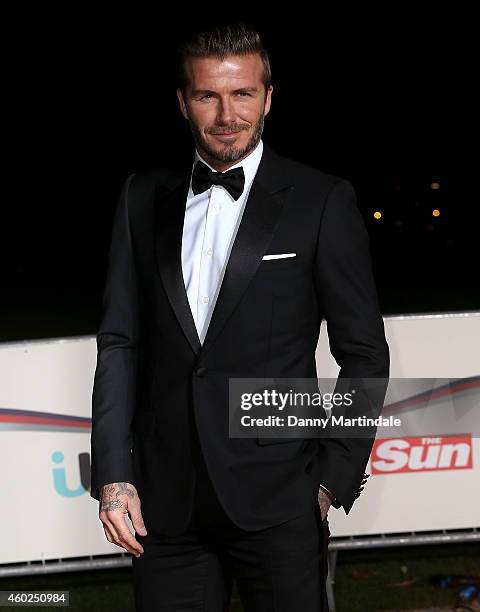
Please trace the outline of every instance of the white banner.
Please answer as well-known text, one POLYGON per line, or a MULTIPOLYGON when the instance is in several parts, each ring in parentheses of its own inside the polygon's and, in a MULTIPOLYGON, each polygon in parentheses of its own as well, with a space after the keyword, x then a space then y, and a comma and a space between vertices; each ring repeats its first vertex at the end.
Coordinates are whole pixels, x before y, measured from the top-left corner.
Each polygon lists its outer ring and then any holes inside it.
MULTIPOLYGON (((333 510, 328 514, 332 536, 367 535, 480 527, 480 363, 479 359, 480 323, 480 312, 449 314, 385 317, 385 328, 391 355, 391 378, 415 379, 420 378, 469 378, 469 385, 476 394, 475 399, 476 404, 470 413, 470 420, 477 426, 459 436, 449 437, 450 431, 430 437, 410 436, 376 440, 367 470, 371 474, 363 491, 348 515, 342 510, 333 510)), ((399 412, 403 418, 421 420, 421 406, 438 407, 442 410, 442 419, 455 411, 455 403, 451 396, 452 389, 449 396, 433 399, 431 393, 426 404, 404 402, 405 408, 399 412)), ((339 369, 328 349, 328 334, 322 333, 317 350, 317 368, 322 377, 336 377, 339 369)), ((393 400, 387 391, 384 413, 389 414, 388 409, 393 400)), ((412 379, 412 398, 416 398, 417 386, 412 379)))
POLYGON ((93 500, 82 484, 82 480, 88 485, 91 420, 91 396, 96 358, 95 338, 79 338, 6 344, 0 345, 0 488, 0 524, 3 528, 0 556, 0 564, 34 560, 43 560, 121 552, 120 548, 106 540, 98 515, 98 503, 93 500))

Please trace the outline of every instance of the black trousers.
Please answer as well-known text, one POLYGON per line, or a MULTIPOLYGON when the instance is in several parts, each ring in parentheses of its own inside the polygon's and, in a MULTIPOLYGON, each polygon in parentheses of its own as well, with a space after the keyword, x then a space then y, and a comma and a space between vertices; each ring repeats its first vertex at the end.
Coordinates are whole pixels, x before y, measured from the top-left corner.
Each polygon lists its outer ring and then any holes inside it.
POLYGON ((229 608, 233 579, 235 579, 243 608, 248 612, 324 612, 328 610, 325 595, 325 574, 326 566, 321 518, 318 504, 305 514, 279 525, 258 531, 244 531, 231 522, 221 506, 209 478, 204 462, 199 460, 196 490, 191 520, 186 532, 179 536, 171 537, 148 533, 144 536, 136 535, 145 552, 138 558, 132 557, 136 612, 195 612, 227 612, 229 608))

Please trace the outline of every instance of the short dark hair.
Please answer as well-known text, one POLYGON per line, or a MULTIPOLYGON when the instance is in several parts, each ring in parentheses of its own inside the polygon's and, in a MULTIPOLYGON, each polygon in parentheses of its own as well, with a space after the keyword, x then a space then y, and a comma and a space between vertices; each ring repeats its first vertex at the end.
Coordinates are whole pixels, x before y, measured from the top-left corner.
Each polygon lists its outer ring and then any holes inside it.
POLYGON ((218 24, 195 32, 184 40, 178 48, 178 83, 181 90, 185 91, 187 80, 185 69, 185 62, 191 58, 216 57, 223 61, 227 55, 242 55, 259 54, 264 67, 262 80, 266 90, 271 84, 271 70, 269 57, 258 32, 250 25, 244 22, 218 24))

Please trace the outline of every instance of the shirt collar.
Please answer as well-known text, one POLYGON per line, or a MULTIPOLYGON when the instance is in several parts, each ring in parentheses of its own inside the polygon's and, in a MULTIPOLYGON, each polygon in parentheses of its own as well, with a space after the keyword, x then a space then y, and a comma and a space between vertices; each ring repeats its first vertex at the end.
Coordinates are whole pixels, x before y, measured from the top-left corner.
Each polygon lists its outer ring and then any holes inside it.
MULTIPOLYGON (((229 170, 239 167, 243 167, 245 178, 245 187, 249 186, 253 182, 260 163, 263 151, 263 142, 261 139, 253 151, 249 153, 249 155, 229 168, 229 170)), ((197 149, 195 149, 195 158, 193 168, 197 161, 199 160, 206 164, 212 171, 217 171, 205 161, 199 153, 197 149)))

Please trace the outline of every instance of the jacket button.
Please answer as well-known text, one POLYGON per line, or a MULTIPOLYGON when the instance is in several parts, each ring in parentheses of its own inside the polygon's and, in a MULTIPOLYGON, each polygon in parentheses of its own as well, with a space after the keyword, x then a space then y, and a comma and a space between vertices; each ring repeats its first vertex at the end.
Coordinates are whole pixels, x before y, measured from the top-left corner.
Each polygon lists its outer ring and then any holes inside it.
POLYGON ((196 369, 195 374, 199 377, 204 377, 207 373, 207 368, 202 366, 196 369))

